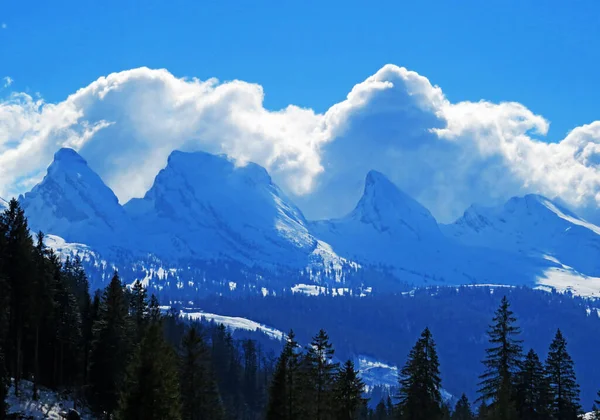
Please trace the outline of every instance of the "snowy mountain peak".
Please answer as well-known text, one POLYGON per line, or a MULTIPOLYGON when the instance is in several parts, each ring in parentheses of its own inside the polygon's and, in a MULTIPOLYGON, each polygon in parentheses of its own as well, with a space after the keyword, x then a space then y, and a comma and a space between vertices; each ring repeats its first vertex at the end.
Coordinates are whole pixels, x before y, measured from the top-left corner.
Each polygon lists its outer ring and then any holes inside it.
POLYGON ((124 213, 114 193, 88 165, 86 161, 73 149, 63 148, 56 153, 44 179, 29 192, 19 198, 31 225, 34 230, 40 229, 46 232, 58 235, 70 241, 87 241, 94 242, 93 237, 98 234, 103 234, 119 229, 123 222, 124 213))
POLYGON ((600 275, 600 264, 595 256, 600 248, 600 227, 586 221, 564 207, 541 195, 531 194, 521 197, 513 197, 503 205, 496 207, 484 207, 472 206, 455 223, 441 227, 444 233, 467 245, 495 248, 527 255, 535 255, 557 261, 569 267, 576 267, 582 273, 595 276, 600 275))
POLYGON ((426 208, 402 191, 383 174, 377 171, 372 170, 366 175, 364 193, 350 217, 372 225, 379 231, 396 231, 401 230, 409 232, 416 237, 421 237, 439 233, 436 220, 426 208))
POLYGON ((309 233, 304 217, 298 208, 294 206, 272 181, 266 170, 258 165, 251 163, 241 166, 225 157, 201 152, 173 152, 169 158, 167 165, 156 177, 153 185, 143 199, 134 199, 125 205, 125 210, 139 226, 150 227, 156 239, 157 247, 164 243, 166 235, 174 235, 190 252, 201 257, 211 258, 221 255, 233 257, 243 261, 259 261, 292 260, 294 266, 317 247, 317 240, 309 233))
POLYGON ((69 164, 80 164, 87 165, 87 161, 73 149, 69 148, 60 148, 54 155, 54 163, 59 162, 69 164))

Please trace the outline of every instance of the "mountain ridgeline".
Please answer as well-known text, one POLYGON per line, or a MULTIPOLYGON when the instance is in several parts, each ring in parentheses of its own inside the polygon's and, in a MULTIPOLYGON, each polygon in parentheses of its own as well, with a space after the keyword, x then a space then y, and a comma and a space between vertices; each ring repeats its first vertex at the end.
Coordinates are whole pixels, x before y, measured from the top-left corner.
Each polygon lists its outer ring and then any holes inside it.
POLYGON ((265 169, 253 163, 240 166, 225 157, 201 152, 187 153, 174 151, 146 194, 121 205, 112 191, 73 149, 60 149, 43 180, 19 199, 33 229, 47 233, 47 244, 63 254, 80 254, 94 287, 106 285, 115 267, 128 284, 138 280, 163 297, 182 299, 210 293, 275 293, 291 289, 296 284, 342 285, 357 294, 367 290, 405 290, 414 286, 476 284, 546 285, 566 289, 575 284, 589 284, 588 276, 600 276, 600 267, 595 256, 600 248, 600 228, 585 221, 548 199, 537 196, 514 198, 499 209, 470 208, 454 225, 440 225, 426 208, 403 192, 380 172, 370 171, 366 176, 363 196, 347 216, 335 220, 307 221, 301 212, 273 181, 265 169))

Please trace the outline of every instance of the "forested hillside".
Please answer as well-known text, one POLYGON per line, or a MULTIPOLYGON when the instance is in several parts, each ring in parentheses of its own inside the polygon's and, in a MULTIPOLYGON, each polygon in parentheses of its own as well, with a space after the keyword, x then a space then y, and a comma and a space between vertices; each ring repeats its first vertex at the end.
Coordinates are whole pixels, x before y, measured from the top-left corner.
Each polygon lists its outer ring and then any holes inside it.
MULTIPOLYGON (((6 401, 8 384, 17 396, 26 382, 33 384, 33 400, 41 387, 69 394, 76 402, 76 407, 91 418, 138 419, 315 419, 319 420, 384 419, 436 420, 449 419, 575 419, 581 411, 578 377, 570 351, 572 343, 565 339, 571 329, 553 331, 545 359, 523 345, 521 329, 536 328, 531 321, 520 323, 507 298, 503 297, 488 318, 489 328, 481 328, 480 337, 484 350, 478 373, 473 379, 479 399, 475 408, 464 394, 449 406, 441 397, 447 379, 442 373, 442 365, 462 361, 440 358, 435 338, 437 332, 428 327, 427 318, 410 312, 389 321, 412 325, 411 331, 420 331, 409 344, 414 344, 401 364, 397 393, 368 407, 362 382, 352 361, 337 363, 350 352, 349 347, 338 355, 324 327, 309 338, 289 332, 278 358, 251 339, 236 339, 222 326, 184 323, 176 310, 162 311, 157 298, 149 295, 139 281, 128 289, 115 272, 106 288, 91 295, 86 274, 78 259, 62 261, 52 250, 45 248, 42 233, 31 236, 24 213, 14 199, 0 218, 0 401, 6 401)), ((323 327, 331 326, 342 339, 340 326, 353 321, 349 314, 346 318, 322 317, 323 327)), ((575 306, 555 306, 557 316, 582 307, 580 302, 572 300, 575 306)), ((352 308, 347 299, 327 300, 335 303, 350 313, 352 308)), ((4 403, 0 407, 0 418, 15 417, 4 403)), ((397 296, 389 296, 390 301, 401 307, 408 302, 397 296)), ((290 300, 261 300, 272 304, 274 309, 290 300)), ((595 333, 588 324, 578 326, 577 330, 595 333)), ((520 307, 519 294, 508 293, 520 307)), ((333 305, 333 315, 344 313, 333 305)), ((303 310, 305 316, 315 316, 311 310, 303 310)), ((567 301, 571 297, 548 295, 567 301)), ((297 310, 290 306, 289 317, 297 310)), ((357 302, 374 303, 366 298, 357 302)), ((226 301, 216 301, 215 305, 224 305, 226 301)))

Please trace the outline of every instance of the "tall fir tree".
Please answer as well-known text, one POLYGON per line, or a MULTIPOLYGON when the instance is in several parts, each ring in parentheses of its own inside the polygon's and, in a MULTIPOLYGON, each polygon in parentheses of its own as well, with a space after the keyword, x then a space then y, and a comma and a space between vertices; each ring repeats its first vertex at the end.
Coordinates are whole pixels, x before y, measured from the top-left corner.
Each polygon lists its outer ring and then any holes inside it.
POLYGON ((357 420, 366 405, 367 401, 362 396, 365 386, 364 382, 360 378, 356 370, 352 361, 348 360, 338 372, 336 376, 333 393, 334 395, 334 415, 336 420, 357 420))
POLYGON ((299 365, 298 344, 295 339, 294 331, 290 331, 286 340, 286 343, 277 362, 276 367, 271 380, 266 416, 267 420, 289 420, 298 418, 298 403, 299 397, 297 394, 299 387, 299 365))
POLYGON ((521 331, 519 327, 515 325, 516 319, 510 308, 509 300, 504 296, 498 309, 495 313, 492 324, 487 331, 491 347, 486 350, 486 358, 483 362, 486 369, 480 377, 481 381, 479 385, 480 400, 490 404, 488 408, 488 417, 494 420, 512 420, 516 418, 516 406, 514 400, 515 395, 514 386, 515 377, 518 371, 522 357, 522 342, 518 337, 521 331))
POLYGON ((180 377, 182 409, 182 420, 223 419, 224 413, 218 389, 212 368, 209 350, 205 343, 203 338, 196 325, 192 325, 184 336, 181 344, 180 359, 180 377))
POLYGON ((567 342, 559 328, 550 346, 546 362, 546 371, 550 394, 550 407, 551 415, 553 420, 576 420, 581 411, 581 407, 579 401, 579 386, 576 379, 573 360, 567 351, 567 342))
POLYGON ((0 345, 0 420, 4 420, 6 418, 8 405, 7 407, 6 399, 8 393, 9 379, 8 374, 5 367, 5 363, 3 350, 0 345))
POLYGON ((97 319, 94 324, 93 331, 94 336, 90 358, 90 370, 89 374, 90 390, 89 398, 93 409, 98 413, 105 413, 109 416, 116 408, 131 348, 129 335, 130 325, 128 317, 128 304, 123 286, 117 273, 115 273, 110 283, 104 291, 99 305, 97 319))
POLYGON ((532 348, 524 358, 520 369, 516 377, 516 396, 515 400, 520 419, 529 420, 541 420, 549 418, 549 387, 544 368, 538 356, 532 348))
POLYGON ((466 395, 462 394, 461 398, 457 402, 451 417, 452 420, 474 420, 474 415, 472 411, 470 403, 466 395))
POLYGON ((148 318, 148 301, 146 289, 145 289, 140 281, 136 280, 130 291, 130 315, 132 319, 132 323, 134 328, 134 335, 136 342, 140 342, 145 330, 145 325, 148 318))
POLYGON ((441 378, 439 368, 439 362, 435 344, 430 330, 426 327, 410 352, 406 363, 401 371, 399 381, 400 385, 399 402, 397 408, 399 414, 403 420, 437 420, 442 418, 441 378))
POLYGON ((116 419, 127 420, 177 420, 181 419, 180 395, 177 360, 174 350, 165 340, 160 319, 147 319, 149 325, 127 368, 126 377, 120 395, 116 419))
POLYGON ((1 217, 1 223, 5 232, 5 242, 6 250, 4 268, 10 294, 9 301, 9 324, 8 339, 5 348, 5 355, 10 371, 15 383, 15 394, 19 393, 21 377, 22 379, 24 360, 24 351, 23 346, 26 338, 27 328, 31 323, 31 317, 34 312, 31 292, 34 288, 35 267, 34 260, 34 250, 33 241, 29 231, 27 220, 23 210, 16 199, 12 199, 1 217))
POLYGON ((302 400, 302 405, 311 419, 318 420, 323 420, 328 419, 332 416, 333 400, 333 389, 338 366, 333 360, 335 352, 327 334, 324 330, 320 330, 318 334, 314 336, 310 344, 307 349, 303 365, 303 379, 304 383, 300 391, 302 400))

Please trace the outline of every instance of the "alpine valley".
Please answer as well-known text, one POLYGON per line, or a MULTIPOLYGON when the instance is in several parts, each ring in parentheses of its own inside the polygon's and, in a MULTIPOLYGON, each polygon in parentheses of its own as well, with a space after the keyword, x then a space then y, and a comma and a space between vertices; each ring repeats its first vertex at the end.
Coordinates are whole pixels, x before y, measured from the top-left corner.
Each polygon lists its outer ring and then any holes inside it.
POLYGON ((44 232, 46 245, 55 250, 62 259, 79 257, 93 289, 104 289, 115 273, 130 287, 137 279, 169 309, 191 320, 224 324, 238 335, 250 336, 277 355, 286 332, 293 328, 299 343, 309 343, 315 332, 324 327, 336 344, 337 360, 354 359, 375 403, 393 386, 410 347, 426 325, 432 330, 438 344, 446 399, 451 400, 465 391, 470 398, 477 398, 476 386, 487 343, 486 330, 503 295, 509 298, 523 330, 523 342, 543 355, 557 328, 566 331, 582 388, 582 402, 590 407, 597 390, 597 349, 600 345, 600 306, 595 298, 600 295, 600 229, 553 200, 537 195, 513 198, 498 208, 471 207, 453 224, 441 225, 426 208, 398 188, 383 173, 372 171, 364 174, 364 192, 352 211, 340 219, 309 221, 275 183, 264 168, 251 162, 242 166, 226 157, 200 152, 173 152, 145 195, 121 205, 113 192, 75 150, 59 149, 41 182, 18 199, 33 232, 44 232))

